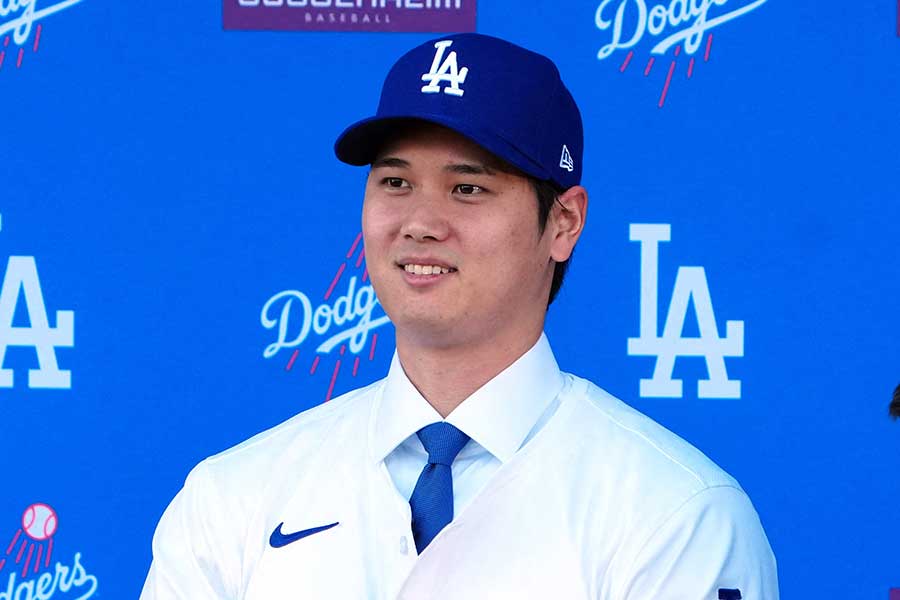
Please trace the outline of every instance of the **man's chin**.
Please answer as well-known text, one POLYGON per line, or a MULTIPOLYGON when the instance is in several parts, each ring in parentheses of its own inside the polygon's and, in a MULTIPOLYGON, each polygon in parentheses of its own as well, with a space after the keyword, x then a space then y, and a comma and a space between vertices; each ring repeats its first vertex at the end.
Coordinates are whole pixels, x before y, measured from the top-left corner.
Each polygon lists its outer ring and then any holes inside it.
POLYGON ((422 347, 449 347, 457 344, 466 337, 458 322, 436 314, 411 314, 407 311, 399 321, 394 321, 395 328, 398 345, 406 343, 422 347))

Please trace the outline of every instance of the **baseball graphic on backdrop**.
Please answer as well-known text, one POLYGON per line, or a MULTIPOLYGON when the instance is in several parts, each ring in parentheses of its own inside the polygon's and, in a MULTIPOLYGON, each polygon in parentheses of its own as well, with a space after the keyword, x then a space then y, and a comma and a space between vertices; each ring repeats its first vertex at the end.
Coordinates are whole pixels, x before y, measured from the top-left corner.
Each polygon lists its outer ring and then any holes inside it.
POLYGON ((22 528, 28 536, 37 541, 45 540, 54 535, 58 525, 57 515, 54 509, 46 504, 40 503, 36 503, 27 507, 22 517, 22 528))

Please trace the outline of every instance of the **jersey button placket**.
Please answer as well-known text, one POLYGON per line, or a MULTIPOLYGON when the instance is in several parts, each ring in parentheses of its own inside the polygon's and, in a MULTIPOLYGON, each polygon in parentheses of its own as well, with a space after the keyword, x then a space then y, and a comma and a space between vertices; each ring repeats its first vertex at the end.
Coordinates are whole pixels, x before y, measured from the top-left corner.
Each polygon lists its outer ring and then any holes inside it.
POLYGON ((408 502, 396 489, 384 464, 382 464, 375 479, 377 492, 374 497, 378 498, 377 504, 385 518, 384 527, 379 529, 378 542, 381 548, 390 549, 390 551, 381 553, 387 569, 385 575, 388 579, 383 600, 393 600, 402 588, 416 563, 417 555, 413 541, 411 523, 411 510, 408 502))

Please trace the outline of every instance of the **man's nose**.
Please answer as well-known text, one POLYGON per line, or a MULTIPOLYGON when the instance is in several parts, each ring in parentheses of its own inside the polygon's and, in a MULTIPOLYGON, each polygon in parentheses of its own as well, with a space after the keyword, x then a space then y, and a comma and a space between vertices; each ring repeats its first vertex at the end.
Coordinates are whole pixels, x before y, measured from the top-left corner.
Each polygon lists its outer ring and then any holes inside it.
POLYGON ((449 223, 445 203, 436 192, 420 191, 411 202, 411 206, 405 217, 401 231, 404 237, 418 242, 429 241, 442 241, 449 235, 449 223))

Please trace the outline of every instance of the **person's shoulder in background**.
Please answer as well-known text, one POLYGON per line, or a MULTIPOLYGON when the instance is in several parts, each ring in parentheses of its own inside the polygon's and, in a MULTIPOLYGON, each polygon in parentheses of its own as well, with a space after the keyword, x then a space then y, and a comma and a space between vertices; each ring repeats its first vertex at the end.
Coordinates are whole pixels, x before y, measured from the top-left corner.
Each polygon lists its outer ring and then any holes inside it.
POLYGON ((889 414, 892 419, 896 420, 900 415, 900 385, 898 385, 894 391, 892 400, 889 405, 889 414))

